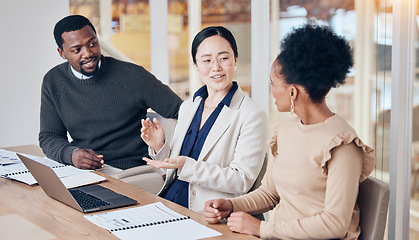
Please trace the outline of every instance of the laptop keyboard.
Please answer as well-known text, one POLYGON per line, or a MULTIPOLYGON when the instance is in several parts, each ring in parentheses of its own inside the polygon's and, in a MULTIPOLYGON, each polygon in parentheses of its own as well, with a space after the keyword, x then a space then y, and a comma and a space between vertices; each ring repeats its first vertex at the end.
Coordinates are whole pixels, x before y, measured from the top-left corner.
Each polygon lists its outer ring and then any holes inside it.
POLYGON ((98 198, 83 191, 79 189, 68 189, 74 198, 78 203, 82 209, 92 209, 105 206, 111 205, 111 203, 98 198))

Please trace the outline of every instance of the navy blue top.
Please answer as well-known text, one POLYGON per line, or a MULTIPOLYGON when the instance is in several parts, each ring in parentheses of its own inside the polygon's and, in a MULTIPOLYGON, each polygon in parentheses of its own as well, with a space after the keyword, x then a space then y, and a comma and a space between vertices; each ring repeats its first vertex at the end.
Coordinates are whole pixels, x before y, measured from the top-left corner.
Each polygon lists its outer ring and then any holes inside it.
MULTIPOLYGON (((234 94, 238 88, 237 82, 233 82, 233 85, 227 94, 214 110, 203 125, 201 129, 199 129, 201 122, 204 105, 205 100, 208 96, 207 86, 205 85, 195 92, 193 99, 194 99, 198 96, 202 96, 202 99, 184 139, 182 147, 179 156, 187 156, 196 160, 197 160, 210 130, 218 117, 224 105, 229 107, 234 94)), ((181 180, 176 179, 172 184, 164 197, 169 200, 188 208, 188 197, 189 183, 181 180)))

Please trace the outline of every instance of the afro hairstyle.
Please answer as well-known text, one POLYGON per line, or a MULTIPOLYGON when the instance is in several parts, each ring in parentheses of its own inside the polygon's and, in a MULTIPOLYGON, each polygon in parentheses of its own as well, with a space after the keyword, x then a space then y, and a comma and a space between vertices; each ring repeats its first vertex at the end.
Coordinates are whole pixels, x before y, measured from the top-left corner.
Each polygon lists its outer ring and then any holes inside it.
POLYGON ((332 87, 336 87, 344 83, 346 76, 353 64, 353 58, 351 48, 345 39, 337 35, 327 26, 320 26, 310 22, 299 28, 293 29, 293 31, 287 35, 281 43, 280 53, 275 61, 281 66, 277 74, 282 76, 287 84, 297 84, 303 86, 312 101, 316 103, 321 103, 332 87))

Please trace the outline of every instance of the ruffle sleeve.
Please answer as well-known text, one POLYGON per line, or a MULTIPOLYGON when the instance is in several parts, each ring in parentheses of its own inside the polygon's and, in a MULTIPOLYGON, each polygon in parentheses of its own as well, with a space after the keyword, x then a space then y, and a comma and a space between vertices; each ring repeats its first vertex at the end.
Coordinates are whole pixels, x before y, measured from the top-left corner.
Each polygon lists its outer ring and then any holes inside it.
POLYGON ((359 181, 360 182, 364 181, 370 174, 374 168, 375 164, 375 150, 370 147, 366 145, 362 142, 354 131, 347 131, 338 134, 331 140, 329 146, 324 149, 322 158, 321 167, 323 172, 326 173, 328 172, 327 165, 328 161, 331 160, 332 155, 331 153, 334 148, 339 146, 343 144, 346 145, 354 142, 358 147, 362 149, 363 153, 363 166, 361 175, 359 181))
POLYGON ((277 141, 279 125, 277 125, 274 129, 270 139, 269 139, 267 143, 270 149, 273 156, 274 157, 276 157, 278 154, 278 150, 277 141))

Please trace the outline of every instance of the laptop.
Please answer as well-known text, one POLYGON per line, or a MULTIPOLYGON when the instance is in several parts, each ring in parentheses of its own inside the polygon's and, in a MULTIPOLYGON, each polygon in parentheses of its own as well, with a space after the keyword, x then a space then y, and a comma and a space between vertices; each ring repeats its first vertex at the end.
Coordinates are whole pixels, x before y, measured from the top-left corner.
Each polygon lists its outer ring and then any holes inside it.
POLYGON ((114 208, 136 204, 137 201, 126 196, 117 193, 109 189, 99 185, 90 185, 67 189, 56 174, 52 168, 36 161, 21 155, 17 154, 26 167, 30 172, 47 195, 61 202, 82 212, 86 213, 114 208))

